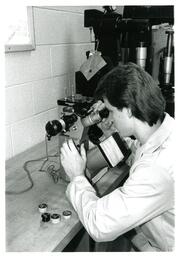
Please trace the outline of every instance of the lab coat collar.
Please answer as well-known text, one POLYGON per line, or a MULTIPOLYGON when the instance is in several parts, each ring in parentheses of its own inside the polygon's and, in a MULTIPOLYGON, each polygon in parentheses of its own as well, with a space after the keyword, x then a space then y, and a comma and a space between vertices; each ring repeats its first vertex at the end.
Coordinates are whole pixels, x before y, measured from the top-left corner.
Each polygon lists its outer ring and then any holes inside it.
POLYGON ((151 135, 145 144, 141 146, 141 153, 142 151, 146 152, 151 153, 153 152, 163 144, 170 135, 172 132, 174 128, 174 118, 173 118, 167 113, 165 113, 165 117, 162 123, 158 129, 151 135))

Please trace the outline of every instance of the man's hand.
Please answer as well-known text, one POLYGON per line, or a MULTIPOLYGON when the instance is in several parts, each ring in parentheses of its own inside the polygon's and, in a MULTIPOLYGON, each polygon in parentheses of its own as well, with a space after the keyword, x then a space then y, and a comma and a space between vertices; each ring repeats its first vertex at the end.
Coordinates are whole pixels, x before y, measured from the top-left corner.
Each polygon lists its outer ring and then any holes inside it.
POLYGON ((93 112, 97 112, 100 111, 105 108, 105 106, 104 102, 103 102, 100 100, 99 99, 96 103, 95 102, 91 108, 93 111, 93 112))
MULTIPOLYGON (((106 118, 102 118, 104 119, 99 123, 97 125, 103 132, 106 138, 113 134, 116 130, 117 131, 114 126, 113 123, 111 116, 110 115, 106 118)), ((105 108, 105 103, 103 101, 99 100, 97 102, 93 104, 92 108, 94 112, 96 112, 100 111, 105 108)))
POLYGON ((71 180, 75 177, 80 175, 84 175, 84 173, 86 166, 86 154, 83 143, 80 147, 80 153, 77 149, 72 139, 71 139, 66 142, 64 142, 62 146, 60 151, 61 151, 60 157, 61 159, 61 163, 66 173, 70 179, 71 180))

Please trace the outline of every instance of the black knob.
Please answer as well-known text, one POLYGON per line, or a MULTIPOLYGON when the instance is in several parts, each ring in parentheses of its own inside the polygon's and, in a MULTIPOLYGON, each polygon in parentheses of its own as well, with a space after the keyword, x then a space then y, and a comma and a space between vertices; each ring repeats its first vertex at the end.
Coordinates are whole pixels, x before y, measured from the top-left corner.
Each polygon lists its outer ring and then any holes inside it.
POLYGON ((45 128, 48 135, 53 136, 57 135, 58 133, 62 131, 63 128, 62 127, 61 123, 57 120, 52 120, 54 121, 50 121, 46 124, 45 128))
POLYGON ((41 216, 43 222, 47 222, 50 221, 50 214, 48 213, 43 213, 41 216))

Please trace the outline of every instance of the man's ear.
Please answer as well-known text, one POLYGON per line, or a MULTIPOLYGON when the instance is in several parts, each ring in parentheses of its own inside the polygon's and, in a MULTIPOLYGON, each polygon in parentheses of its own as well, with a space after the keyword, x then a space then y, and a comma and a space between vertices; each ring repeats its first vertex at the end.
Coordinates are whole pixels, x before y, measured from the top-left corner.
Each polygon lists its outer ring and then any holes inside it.
POLYGON ((130 108, 127 108, 128 117, 131 118, 132 116, 132 112, 130 108))

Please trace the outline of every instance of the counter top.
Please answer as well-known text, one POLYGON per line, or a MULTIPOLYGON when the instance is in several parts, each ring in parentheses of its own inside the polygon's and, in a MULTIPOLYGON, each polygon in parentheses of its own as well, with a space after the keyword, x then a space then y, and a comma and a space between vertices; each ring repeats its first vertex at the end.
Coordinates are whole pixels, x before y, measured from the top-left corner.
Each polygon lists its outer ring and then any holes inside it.
MULTIPOLYGON (((66 246, 79 231, 83 227, 75 211, 65 195, 67 184, 63 179, 59 179, 58 183, 54 183, 53 179, 45 172, 38 171, 42 163, 43 159, 38 161, 33 161, 28 164, 28 169, 30 172, 34 185, 29 191, 19 194, 6 195, 6 252, 39 252, 62 251, 66 246), (57 225, 50 222, 45 223, 41 221, 41 214, 38 210, 38 205, 45 202, 48 206, 48 213, 61 213, 61 220, 57 225), (70 219, 67 220, 62 217, 62 211, 67 210, 73 211, 70 219)), ((45 143, 41 143, 19 155, 7 161, 6 166, 6 190, 11 191, 20 191, 26 189, 30 184, 27 174, 23 169, 24 162, 33 159, 38 159, 45 156, 45 143)), ((94 185, 99 196, 102 196, 112 191, 122 180, 128 174, 128 167, 124 165, 120 168, 114 168, 105 173, 94 185)), ((49 147, 50 151, 48 152, 52 155, 57 152, 57 143, 53 142, 49 147)))

